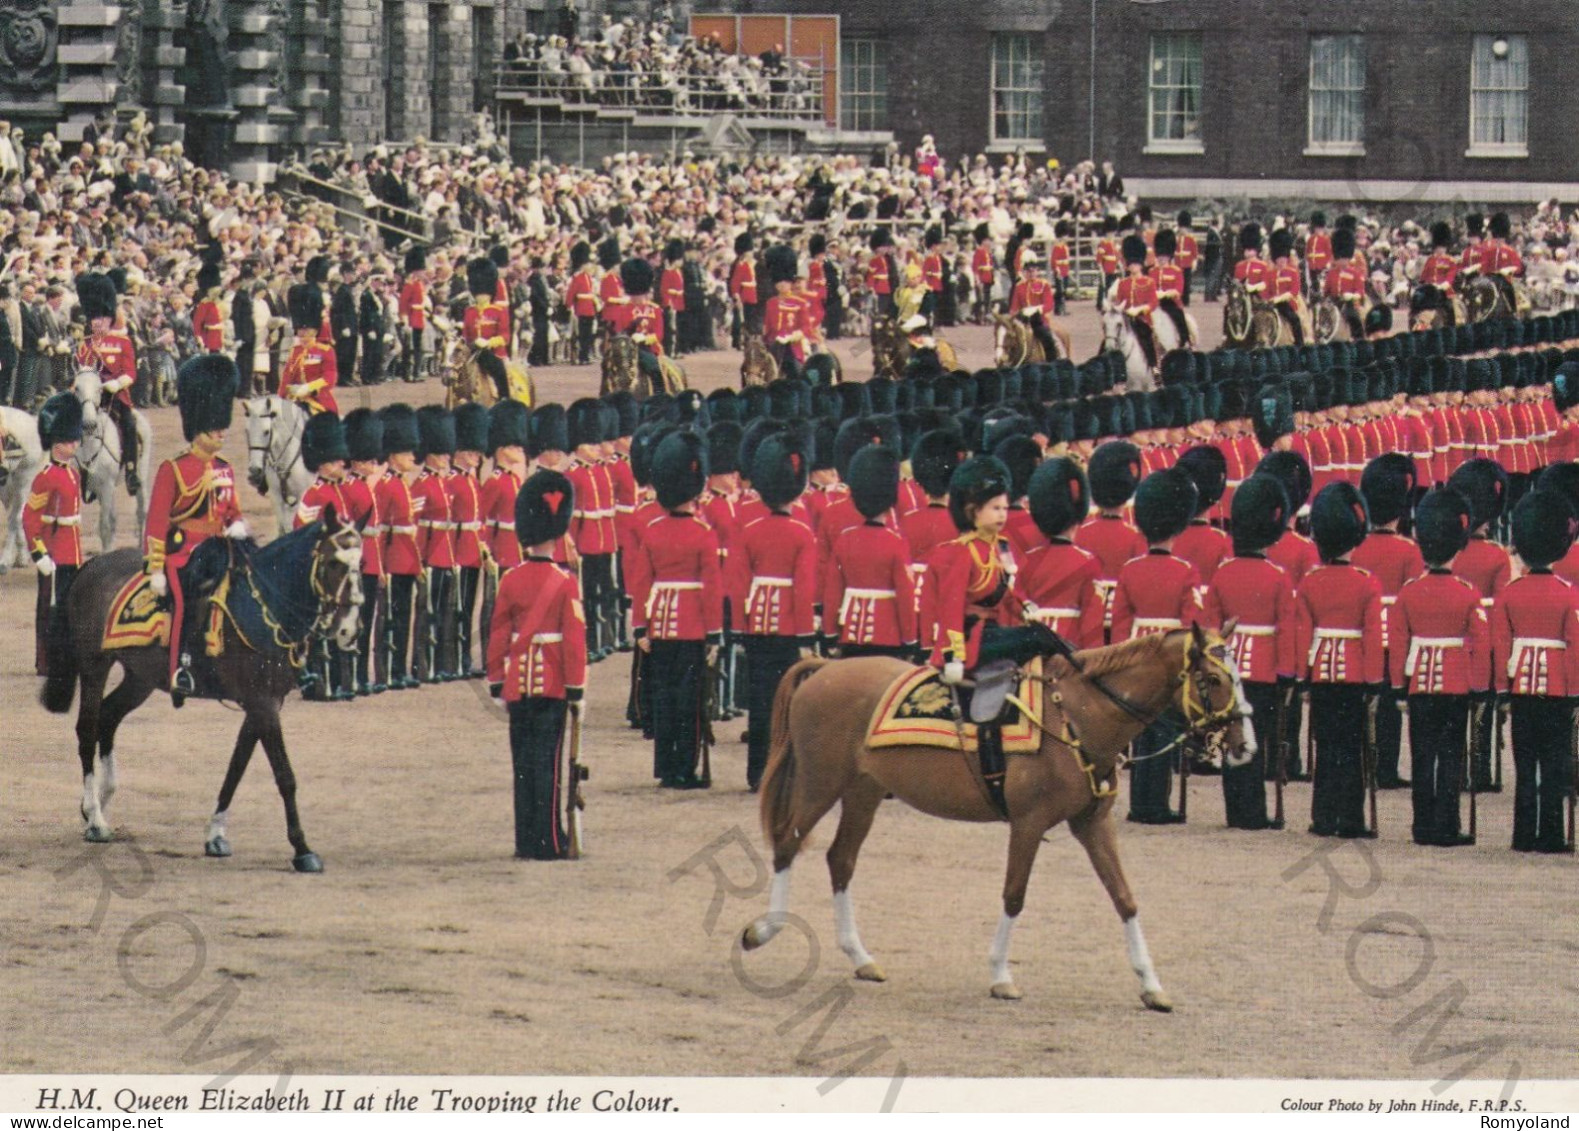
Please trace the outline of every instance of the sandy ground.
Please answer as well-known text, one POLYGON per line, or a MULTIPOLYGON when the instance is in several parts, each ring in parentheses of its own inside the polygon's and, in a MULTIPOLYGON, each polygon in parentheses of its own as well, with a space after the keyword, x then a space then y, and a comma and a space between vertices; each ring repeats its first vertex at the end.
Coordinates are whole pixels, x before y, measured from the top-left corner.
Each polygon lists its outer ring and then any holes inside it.
MULTIPOLYGON (((1121 827, 1121 843, 1159 973, 1180 1007, 1171 1017, 1142 1010, 1116 918, 1077 845, 1061 828, 1047 838, 1014 947, 1022 1003, 989 1001, 985 953, 998 915, 1006 842, 1004 827, 940 823, 892 802, 880 815, 854 882, 865 942, 892 979, 883 986, 854 982, 835 942, 821 851, 833 836, 830 820, 799 867, 792 906, 809 924, 732 966, 733 938, 766 904, 754 800, 744 792, 743 723, 722 724, 711 793, 660 793, 650 778, 651 748, 623 726, 627 657, 595 667, 590 689, 588 855, 576 865, 513 861, 505 723, 478 684, 451 684, 334 706, 291 702, 284 715, 307 832, 328 870, 318 878, 292 875, 278 799, 260 755, 232 810, 233 859, 205 860, 201 837, 240 718, 222 705, 151 700, 120 731, 121 790, 109 813, 118 842, 92 847, 80 841, 79 782, 70 721, 41 712, 31 669, 32 574, 0 577, 0 892, 5 969, 0 1067, 9 1072, 214 1071, 186 1055, 199 1026, 182 1013, 228 984, 237 994, 210 1046, 259 1039, 270 1056, 251 1071, 366 1073, 823 1075, 854 1053, 818 1065, 801 1058, 816 1023, 801 1012, 833 988, 851 993, 820 1047, 886 1038, 863 1072, 888 1076, 901 1058, 911 1075, 1439 1077, 1465 1059, 1432 1060, 1440 1046, 1489 1039, 1494 1053, 1471 1074, 1501 1080, 1515 1059, 1524 1078, 1572 1075, 1579 903, 1573 860, 1510 853, 1511 794, 1483 799, 1480 846, 1448 853, 1408 844, 1408 794, 1382 794, 1382 841, 1338 846, 1306 835, 1309 786, 1289 788, 1290 832, 1228 832, 1216 779, 1194 778, 1187 828, 1121 827), (1425 1043, 1440 1010, 1413 1012, 1462 990, 1457 1012, 1425 1043)), ((590 369, 541 373, 544 395, 568 400, 595 383, 590 369)), ((685 362, 701 388, 730 379, 738 363, 722 353, 685 362)), ((171 409, 152 413, 161 456, 177 447, 178 417, 171 409)), ((373 391, 367 403, 436 397, 433 384, 373 391)), ((985 333, 955 331, 969 365, 985 363, 985 333)), ((1095 320, 1086 312, 1074 324, 1081 357, 1094 345, 1095 320)), ((270 511, 248 490, 249 519, 266 534, 270 511)), ((844 349, 851 377, 867 370, 844 349)), ((238 423, 229 450, 245 454, 238 423)), ((1216 310, 1201 315, 1215 339, 1216 310)))

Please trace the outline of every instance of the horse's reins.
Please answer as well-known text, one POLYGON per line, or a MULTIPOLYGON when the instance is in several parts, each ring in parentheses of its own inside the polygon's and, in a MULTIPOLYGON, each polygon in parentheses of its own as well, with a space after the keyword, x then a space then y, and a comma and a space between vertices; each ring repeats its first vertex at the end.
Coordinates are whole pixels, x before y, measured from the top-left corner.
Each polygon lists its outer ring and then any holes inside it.
POLYGON ((262 580, 250 566, 250 559, 244 556, 242 573, 252 596, 258 605, 265 624, 272 634, 274 644, 285 652, 293 668, 301 668, 313 645, 327 636, 338 614, 355 603, 346 594, 353 582, 349 569, 330 598, 318 572, 325 559, 319 548, 315 546, 309 580, 315 597, 314 616, 301 640, 292 641, 274 615, 274 608, 280 605, 290 608, 300 608, 304 605, 262 580), (272 604, 265 589, 271 591, 274 598, 272 604))

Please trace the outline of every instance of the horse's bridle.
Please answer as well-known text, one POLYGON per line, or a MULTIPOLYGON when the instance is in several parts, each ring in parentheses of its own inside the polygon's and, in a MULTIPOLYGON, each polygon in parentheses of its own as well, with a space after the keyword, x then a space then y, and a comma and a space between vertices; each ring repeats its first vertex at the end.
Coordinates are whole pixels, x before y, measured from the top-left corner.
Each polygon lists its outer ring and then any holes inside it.
POLYGON ((307 640, 311 642, 327 638, 333 631, 335 623, 351 609, 363 603, 363 598, 358 588, 360 571, 348 567, 331 593, 322 576, 323 569, 342 550, 361 547, 361 535, 354 525, 346 525, 314 548, 313 566, 310 575, 312 592, 318 600, 318 613, 309 630, 307 640), (347 540, 347 545, 341 546, 342 539, 347 540))
MULTIPOLYGON (((274 423, 280 418, 270 402, 266 411, 259 412, 256 418, 269 422, 263 444, 254 444, 249 437, 248 443, 249 463, 252 455, 262 452, 264 459, 263 463, 268 464, 269 457, 275 445, 274 440, 275 434, 274 423)), ((305 425, 305 417, 299 426, 285 437, 284 444, 286 448, 298 438, 305 425)), ((282 472, 288 469, 290 461, 284 461, 282 455, 281 460, 274 463, 276 471, 282 472)))
MULTIPOLYGON (((1183 667, 1176 679, 1182 686, 1181 707, 1186 723, 1185 736, 1203 737, 1223 729, 1245 716, 1239 707, 1237 693, 1226 707, 1214 709, 1209 706, 1209 668, 1214 667, 1226 677, 1230 686, 1234 685, 1237 676, 1227 661, 1225 648, 1202 648, 1192 636, 1185 646, 1183 667)), ((1160 719, 1169 707, 1153 712, 1112 688, 1099 677, 1087 676, 1087 681, 1126 714, 1148 728, 1160 719)), ((1044 682, 1057 682, 1050 676, 1043 676, 1044 682)))

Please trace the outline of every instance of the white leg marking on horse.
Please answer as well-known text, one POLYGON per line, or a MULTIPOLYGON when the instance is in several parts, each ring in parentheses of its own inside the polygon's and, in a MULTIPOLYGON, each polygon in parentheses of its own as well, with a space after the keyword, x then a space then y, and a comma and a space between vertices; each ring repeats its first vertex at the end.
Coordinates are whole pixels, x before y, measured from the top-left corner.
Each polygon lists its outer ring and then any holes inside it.
POLYGON ((756 920, 746 930, 743 941, 745 949, 753 949, 765 945, 782 930, 787 914, 790 885, 790 867, 774 873, 770 889, 769 909, 766 915, 756 920))
POLYGON ((225 837, 227 830, 228 811, 217 811, 211 817, 207 827, 205 836, 206 840, 211 841, 218 837, 225 837))
POLYGON ((861 943, 855 921, 852 897, 848 888, 843 891, 834 893, 833 899, 836 923, 836 935, 840 948, 858 969, 872 965, 873 959, 861 943))
POLYGON ((991 984, 993 996, 1011 1000, 1019 998, 1019 992, 1014 987, 1009 965, 1009 953, 1012 934, 1018 918, 1002 912, 989 954, 991 984))
POLYGON ((81 811, 85 821, 85 838, 96 842, 107 841, 109 837, 109 829, 103 816, 98 775, 92 771, 84 776, 81 811))
POLYGON ((1129 959, 1132 968, 1142 982, 1142 999, 1148 1008, 1163 1012, 1171 1011, 1172 1005, 1165 993, 1155 972, 1137 915, 1124 922, 1124 926, 1129 959))
POLYGON ((102 807, 107 807, 116 792, 117 786, 117 772, 113 753, 98 755, 98 775, 100 799, 102 807))

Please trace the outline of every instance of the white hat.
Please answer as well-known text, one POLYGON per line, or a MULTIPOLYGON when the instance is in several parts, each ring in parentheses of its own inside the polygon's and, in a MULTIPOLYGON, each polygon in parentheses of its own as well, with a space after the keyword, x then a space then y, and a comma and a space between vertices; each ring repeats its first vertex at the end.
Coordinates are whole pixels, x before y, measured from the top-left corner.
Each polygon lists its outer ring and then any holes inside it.
POLYGON ((925 328, 927 324, 925 317, 919 314, 914 314, 905 320, 901 325, 901 329, 907 332, 925 328))

